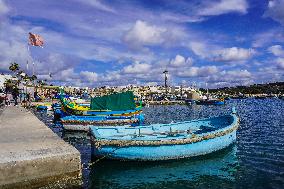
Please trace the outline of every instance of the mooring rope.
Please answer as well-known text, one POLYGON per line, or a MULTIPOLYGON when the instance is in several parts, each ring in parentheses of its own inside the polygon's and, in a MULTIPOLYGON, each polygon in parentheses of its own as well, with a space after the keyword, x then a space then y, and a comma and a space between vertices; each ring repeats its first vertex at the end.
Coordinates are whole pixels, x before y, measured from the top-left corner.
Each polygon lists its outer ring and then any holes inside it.
POLYGON ((122 147, 118 147, 112 151, 101 157, 95 161, 94 162, 90 162, 85 164, 86 163, 82 163, 81 169, 84 170, 84 168, 86 171, 86 169, 90 169, 90 167, 96 164, 107 157, 114 152, 119 149, 123 147, 122 145, 122 147), (84 165, 87 165, 87 167, 85 168, 84 167, 84 165))

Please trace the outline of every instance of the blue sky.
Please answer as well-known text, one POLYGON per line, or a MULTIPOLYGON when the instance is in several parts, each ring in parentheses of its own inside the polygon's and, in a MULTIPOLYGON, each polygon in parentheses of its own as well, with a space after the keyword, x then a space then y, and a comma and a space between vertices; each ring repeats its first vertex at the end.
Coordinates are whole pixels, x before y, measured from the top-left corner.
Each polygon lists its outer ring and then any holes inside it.
POLYGON ((42 79, 47 79, 51 83, 56 84, 80 86, 126 85, 130 84, 147 85, 162 84, 163 78, 163 70, 167 69, 171 75, 169 81, 171 85, 195 85, 204 87, 207 82, 209 87, 217 87, 241 85, 248 85, 254 83, 284 81, 284 0, 202 0, 181 1, 163 0, 104 0, 68 0, 64 1, 52 0, 0 0, 0 72, 6 72, 10 62, 16 61, 26 70, 26 61, 30 61, 28 72, 32 72, 31 66, 34 61, 36 74, 42 79), (44 48, 33 47, 27 48, 28 31, 39 34, 46 40, 44 48), (50 72, 54 77, 49 77, 50 72))

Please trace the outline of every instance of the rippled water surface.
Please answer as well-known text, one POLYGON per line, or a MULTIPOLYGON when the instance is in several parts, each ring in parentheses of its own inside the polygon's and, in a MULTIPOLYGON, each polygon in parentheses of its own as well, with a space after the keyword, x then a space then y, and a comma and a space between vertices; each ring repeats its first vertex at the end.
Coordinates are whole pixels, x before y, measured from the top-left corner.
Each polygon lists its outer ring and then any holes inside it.
MULTIPOLYGON (((230 100, 223 106, 199 106, 195 105, 189 106, 174 105, 170 106, 151 106, 144 109, 146 124, 153 123, 167 123, 222 115, 230 113, 231 107, 235 106, 241 119, 240 127, 237 133, 237 143, 226 149, 206 156, 180 160, 160 162, 136 162, 100 161, 90 168, 83 171, 84 183, 84 188, 171 188, 175 189, 182 188, 284 188, 284 101, 277 99, 245 99, 243 100, 230 100)), ((72 132, 63 132, 60 125, 52 124, 52 113, 37 113, 37 115, 53 130, 66 141, 75 146, 81 153, 83 163, 86 164, 91 161, 91 148, 88 135, 84 133, 72 132)))

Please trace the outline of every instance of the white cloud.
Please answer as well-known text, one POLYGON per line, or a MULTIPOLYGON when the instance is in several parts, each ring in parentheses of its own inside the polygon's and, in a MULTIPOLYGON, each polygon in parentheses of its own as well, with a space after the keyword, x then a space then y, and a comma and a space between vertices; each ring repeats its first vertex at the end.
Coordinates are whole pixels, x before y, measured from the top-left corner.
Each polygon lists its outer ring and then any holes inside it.
POLYGON ((121 79, 121 75, 120 71, 109 71, 105 74, 100 76, 99 81, 102 82, 112 82, 116 81, 116 82, 120 80, 121 79))
POLYGON ((146 73, 150 71, 151 67, 151 65, 146 63, 141 63, 137 61, 136 61, 131 65, 129 65, 123 68, 123 72, 127 74, 135 74, 146 73))
POLYGON ((276 64, 278 68, 283 69, 284 69, 284 58, 277 58, 276 60, 276 64))
POLYGON ((83 0, 85 1, 80 1, 78 2, 84 3, 93 7, 97 8, 97 9, 105 11, 114 13, 115 11, 115 10, 99 1, 100 0, 83 0))
POLYGON ((206 7, 199 10, 198 13, 199 15, 204 16, 219 15, 228 13, 233 12, 244 14, 247 13, 248 5, 249 4, 245 1, 247 0, 222 0, 218 2, 210 1, 212 2, 207 2, 207 6, 206 7))
POLYGON ((215 66, 204 66, 200 67, 191 67, 185 70, 179 71, 177 74, 177 76, 182 77, 205 77, 209 76, 218 72, 218 68, 215 66))
POLYGON ((281 69, 279 69, 279 66, 277 66, 271 65, 273 66, 260 67, 257 72, 254 73, 254 77, 257 78, 259 84, 259 81, 268 82, 272 82, 283 81, 284 79, 283 68, 281 69), (263 74, 264 73, 266 74, 263 74))
POLYGON ((150 25, 144 21, 138 20, 137 20, 133 27, 127 32, 123 39, 127 44, 131 46, 136 48, 145 45, 151 45, 160 44, 165 41, 162 35, 166 32, 166 29, 164 28, 153 25, 150 25))
POLYGON ((252 77, 253 79, 253 75, 247 70, 232 70, 226 71, 228 70, 224 70, 220 72, 219 72, 216 74, 212 75, 208 78, 208 82, 213 83, 226 83, 227 86, 232 85, 245 85, 253 82, 252 77))
POLYGON ((282 56, 280 57, 284 56, 284 48, 283 50, 282 46, 278 45, 274 45, 274 46, 269 47, 267 50, 271 53, 276 56, 282 56))
POLYGON ((31 57, 29 52, 28 51, 26 42, 24 38, 22 37, 26 35, 24 28, 15 25, 11 25, 5 22, 1 23, 0 24, 0 52, 1 50, 0 57, 0 70, 4 71, 8 71, 8 67, 10 63, 16 61, 20 66, 21 67, 25 67, 26 63, 27 60, 31 60, 31 57))
POLYGON ((9 10, 8 6, 5 4, 4 0, 0 0, 0 16, 6 14, 9 10))
POLYGON ((68 68, 66 69, 61 71, 54 75, 53 81, 54 80, 60 82, 65 82, 72 83, 76 82, 73 80, 76 80, 78 78, 78 74, 74 72, 74 68, 68 68))
POLYGON ((189 57, 186 59, 184 59, 186 58, 178 54, 177 56, 176 54, 176 57, 170 61, 170 65, 174 67, 187 66, 191 66, 193 62, 193 59, 189 57))
POLYGON ((61 71, 71 67, 75 67, 75 63, 66 56, 62 54, 56 53, 50 53, 50 54, 43 58, 42 61, 34 63, 36 64, 37 71, 41 72, 42 73, 52 73, 54 74, 61 71))
POLYGON ((187 15, 175 13, 165 12, 163 13, 161 13, 160 16, 162 20, 170 21, 179 23, 186 22, 200 22, 204 20, 205 19, 201 17, 196 15, 187 16, 187 15))
POLYGON ((225 71, 224 74, 226 77, 227 78, 233 79, 240 78, 250 78, 252 76, 250 72, 247 70, 239 70, 241 71, 237 70, 233 70, 229 71, 225 71))
POLYGON ((273 29, 260 33, 256 34, 254 37, 253 44, 252 42, 252 47, 256 48, 260 47, 264 47, 266 45, 274 43, 280 43, 284 42, 284 30, 281 28, 276 28, 278 29, 273 29))
POLYGON ((189 46, 193 52, 197 55, 201 57, 205 57, 207 53, 205 52, 207 52, 206 49, 206 45, 200 42, 190 42, 189 46))
POLYGON ((187 46, 192 52, 201 58, 206 58, 210 59, 215 55, 218 50, 219 50, 223 48, 217 45, 214 45, 214 42, 209 42, 205 40, 204 41, 204 36, 202 37, 199 36, 194 39, 191 40, 187 46), (199 39, 197 42, 196 38, 199 39))
POLYGON ((98 74, 95 72, 85 71, 81 71, 80 74, 80 76, 84 77, 80 79, 83 80, 81 79, 86 80, 90 82, 96 82, 98 79, 98 74))
POLYGON ((246 60, 252 57, 256 52, 254 49, 248 49, 233 47, 231 48, 227 48, 217 51, 215 56, 214 59, 216 61, 226 62, 235 61, 241 61, 246 60))
POLYGON ((1 51, 0 58, 0 70, 7 71, 8 71, 8 68, 11 62, 17 62, 21 67, 25 67, 26 61, 31 59, 25 45, 18 41, 1 41, 0 39, 0 47, 1 51))
POLYGON ((268 4, 268 8, 264 14, 265 17, 270 17, 274 20, 278 22, 283 25, 284 25, 284 1, 282 0, 270 0, 268 4))
POLYGON ((182 43, 184 42, 188 35, 184 28, 176 25, 169 25, 171 24, 163 25, 159 25, 149 24, 149 23, 145 21, 137 20, 133 26, 124 34, 122 39, 125 44, 129 47, 136 50, 140 50, 140 52, 142 48, 145 52, 150 50, 142 47, 147 46, 159 46, 164 45, 165 49, 166 48, 174 46, 178 46, 182 43))

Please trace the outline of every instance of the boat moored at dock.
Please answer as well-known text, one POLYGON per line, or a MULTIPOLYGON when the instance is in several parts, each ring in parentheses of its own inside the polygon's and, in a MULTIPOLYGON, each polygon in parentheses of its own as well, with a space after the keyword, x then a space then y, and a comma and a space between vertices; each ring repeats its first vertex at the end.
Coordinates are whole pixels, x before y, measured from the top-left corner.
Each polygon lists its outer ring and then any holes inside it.
POLYGON ((89 127, 94 125, 99 126, 112 126, 127 125, 132 126, 141 125, 143 122, 144 118, 142 114, 138 115, 132 116, 66 116, 60 119, 63 127, 65 130, 82 131, 89 131, 89 127))
POLYGON ((134 126, 142 124, 143 120, 143 116, 141 112, 142 105, 137 107, 135 103, 134 98, 133 92, 128 91, 121 93, 113 94, 100 97, 92 98, 90 106, 81 106, 74 102, 68 98, 61 98, 61 103, 62 105, 61 110, 56 110, 55 114, 59 116, 56 117, 62 117, 60 119, 64 129, 68 130, 85 131, 89 131, 89 127, 92 125, 101 126, 108 126, 129 125, 134 126))
POLYGON ((100 157, 104 156, 110 159, 133 160, 139 160, 146 161, 176 159, 203 155, 223 149, 233 143, 236 139, 236 133, 239 123, 239 118, 237 117, 235 109, 233 108, 232 113, 229 115, 205 119, 165 124, 155 124, 147 126, 130 127, 128 126, 104 127, 90 126, 92 149, 92 155, 96 157, 100 157))
POLYGON ((125 92, 119 93, 108 95, 107 95, 100 97, 96 97, 91 99, 91 104, 88 106, 83 106, 73 101, 69 98, 64 97, 64 95, 61 95, 60 101, 62 106, 61 108, 66 114, 80 116, 129 116, 136 115, 141 113, 142 105, 138 106, 135 105, 134 97, 133 92, 129 91, 125 92))

